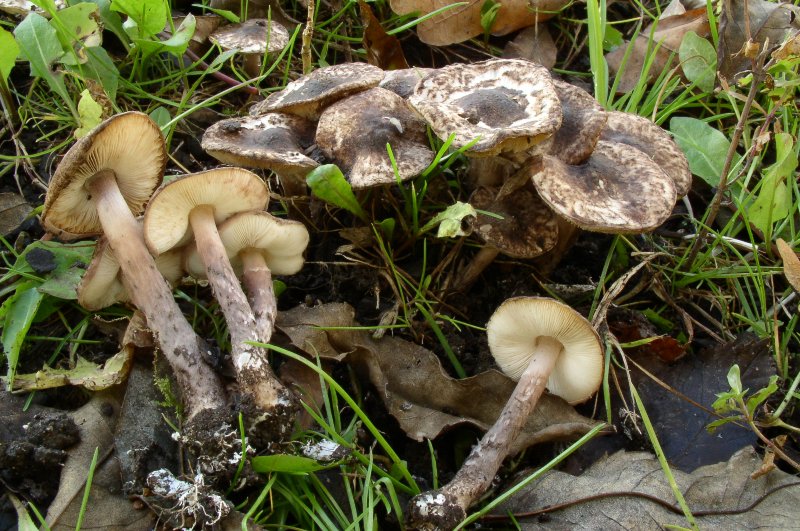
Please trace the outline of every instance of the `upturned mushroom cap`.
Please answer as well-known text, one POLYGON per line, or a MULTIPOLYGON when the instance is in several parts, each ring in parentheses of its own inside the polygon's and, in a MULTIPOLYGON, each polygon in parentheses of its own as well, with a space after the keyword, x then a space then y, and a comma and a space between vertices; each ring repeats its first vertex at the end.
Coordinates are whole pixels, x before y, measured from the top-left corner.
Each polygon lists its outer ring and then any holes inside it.
MULTIPOLYGON (((299 222, 277 218, 264 210, 239 213, 226 220, 217 228, 231 263, 238 276, 241 276, 242 264, 239 252, 246 249, 258 251, 264 258, 267 266, 274 275, 289 275, 297 273, 302 267, 304 262, 303 254, 309 242, 309 233, 305 226, 299 222)), ((184 262, 188 273, 195 278, 205 278, 206 274, 204 265, 194 244, 185 249, 184 262)))
MULTIPOLYGON (((96 311, 121 302, 128 302, 131 298, 122 282, 120 266, 106 238, 101 238, 97 243, 93 257, 78 287, 78 303, 87 310, 96 311)), ((170 285, 174 286, 180 279, 183 273, 181 253, 177 250, 164 253, 155 259, 156 267, 170 285)))
POLYGON ((479 141, 468 150, 469 155, 494 155, 504 151, 536 150, 557 131, 561 124, 562 109, 549 73, 543 66, 519 59, 496 59, 472 64, 454 64, 435 71, 419 81, 408 101, 425 119, 439 138, 444 140, 455 134, 453 146, 459 148, 480 137, 479 141))
POLYGON ((144 233, 146 244, 155 257, 172 248, 187 244, 194 236, 189 220, 189 214, 196 207, 202 205, 211 205, 214 209, 214 216, 217 226, 226 219, 239 212, 266 208, 269 196, 266 184, 257 176, 251 172, 240 168, 220 168, 187 175, 174 179, 157 190, 147 207, 144 220, 144 233))
POLYGON ((525 259, 537 257, 552 249, 558 241, 558 224, 556 215, 539 196, 532 184, 532 182, 497 200, 497 189, 479 187, 471 196, 469 202, 477 209, 500 215, 503 219, 479 213, 473 224, 475 234, 488 244, 509 257, 525 259))
POLYGON ((546 384, 547 390, 572 404, 583 402, 597 391, 602 381, 603 369, 603 350, 599 337, 586 319, 570 307, 554 299, 535 297, 516 297, 504 301, 492 316, 486 326, 489 346, 497 364, 506 375, 515 380, 519 379, 531 361, 531 356, 540 337, 550 337, 562 344, 562 350, 546 384))
POLYGON ((145 114, 138 112, 128 112, 116 115, 104 121, 72 146, 60 163, 50 181, 42 215, 42 223, 46 230, 66 239, 71 239, 100 234, 102 230, 95 203, 84 184, 100 170, 111 170, 115 173, 117 185, 134 216, 141 214, 154 191, 162 181, 167 158, 163 135, 157 125, 145 114))
POLYGON ((651 158, 637 149, 626 144, 600 140, 589 160, 580 165, 568 165, 551 156, 544 156, 540 167, 532 167, 532 179, 541 197, 555 212, 583 229, 597 232, 618 233, 646 232, 657 227, 665 221, 671 212, 676 200, 675 186, 672 181, 651 158))
POLYGON ((378 87, 389 90, 404 98, 408 98, 411 94, 419 81, 425 76, 435 71, 429 68, 418 68, 410 68, 386 71, 383 80, 379 83, 378 87))
POLYGON ((587 92, 580 88, 563 81, 554 78, 553 82, 562 107, 562 123, 560 129, 554 134, 552 143, 549 153, 567 164, 578 164, 586 160, 591 154, 606 124, 608 115, 600 104, 587 92))
POLYGON ((334 103, 324 111, 319 120, 316 136, 317 145, 327 157, 340 166, 354 189, 395 183, 396 179, 393 167, 386 148, 387 143, 391 146, 395 159, 400 180, 406 180, 418 175, 432 162, 434 155, 428 144, 425 124, 410 109, 403 98, 388 90, 380 88, 374 88, 334 103))
POLYGON ((688 193, 692 184, 692 174, 689 168, 688 162, 683 152, 666 131, 645 117, 617 111, 608 112, 608 120, 601 136, 602 140, 618 142, 632 146, 646 153, 673 181, 675 185, 677 196, 682 197, 688 193))
POLYGON ((283 113, 268 113, 260 116, 252 116, 222 120, 209 127, 203 136, 201 145, 205 151, 220 161, 229 165, 269 169, 279 174, 305 173, 318 166, 318 163, 304 154, 305 150, 313 143, 314 124, 300 117, 283 113))
POLYGON ((283 90, 273 93, 265 100, 252 108, 250 114, 255 115, 271 112, 284 112, 316 120, 323 109, 334 102, 347 96, 377 86, 383 78, 384 73, 380 68, 364 63, 346 63, 318 69, 288 84, 283 90))
POLYGON ((261 54, 277 52, 283 49, 289 43, 289 33, 280 23, 266 19, 250 19, 242 23, 227 25, 217 30, 209 36, 210 40, 227 50, 237 50, 243 54, 261 54))

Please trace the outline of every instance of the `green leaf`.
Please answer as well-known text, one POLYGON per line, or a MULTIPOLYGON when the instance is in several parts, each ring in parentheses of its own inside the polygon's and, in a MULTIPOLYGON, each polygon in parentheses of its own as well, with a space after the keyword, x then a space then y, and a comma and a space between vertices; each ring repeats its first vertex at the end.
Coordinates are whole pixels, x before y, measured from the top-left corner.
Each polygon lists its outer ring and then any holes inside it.
POLYGON ((7 388, 11 389, 16 372, 16 368, 19 360, 19 355, 22 345, 44 295, 39 292, 34 281, 29 281, 19 285, 14 294, 6 300, 0 313, 5 315, 3 324, 2 341, 5 358, 8 364, 7 379, 7 388))
POLYGON ((172 118, 168 110, 162 106, 158 106, 149 113, 149 117, 162 129, 172 118))
POLYGON ((7 80, 18 56, 20 52, 20 49, 13 36, 11 33, 0 27, 0 77, 3 81, 7 80))
POLYGON ((113 61, 104 48, 98 46, 83 49, 88 59, 85 64, 69 68, 71 71, 76 72, 82 77, 97 81, 103 88, 110 101, 115 101, 120 77, 119 71, 113 61))
POLYGON ((306 180, 313 194, 325 201, 336 206, 344 209, 358 217, 365 222, 368 222, 368 217, 366 213, 358 202, 354 194, 350 185, 339 168, 334 164, 328 164, 317 167, 307 175, 306 180))
POLYGON ((777 382, 778 376, 776 375, 771 376, 767 387, 761 389, 752 395, 746 402, 746 406, 751 416, 754 416, 756 408, 778 390, 777 382))
POLYGON ((797 156, 794 150, 794 142, 792 136, 787 133, 779 133, 775 135, 776 153, 776 162, 765 169, 757 198, 747 209, 750 222, 764 234, 766 240, 771 240, 773 224, 787 217, 792 210, 792 198, 790 190, 787 184, 787 179, 793 176, 798 164, 797 156))
POLYGON ((145 39, 150 38, 164 30, 167 21, 168 9, 166 2, 163 0, 112 0, 111 5, 111 9, 126 15, 134 22, 137 29, 136 34, 132 36, 126 25, 126 32, 134 38, 140 38, 145 39))
POLYGON ((31 13, 13 30, 22 55, 30 64, 32 77, 39 77, 45 80, 53 91, 55 92, 72 108, 73 104, 63 80, 63 73, 55 72, 51 69, 52 64, 63 56, 64 52, 58 39, 57 32, 44 17, 35 13, 31 13))
POLYGON ((438 224, 439 228, 437 234, 439 238, 464 236, 466 233, 463 229, 463 225, 464 219, 468 217, 477 218, 477 212, 471 204, 458 201, 437 215, 427 223, 420 229, 420 233, 426 232, 438 224))
POLYGON ((65 244, 50 241, 46 242, 38 241, 28 246, 25 250, 17 259, 11 270, 15 273, 35 274, 33 269, 28 263, 27 258, 32 251, 37 250, 45 255, 49 261, 50 271, 39 286, 39 291, 62 299, 77 300, 76 288, 84 272, 85 265, 90 261, 94 248, 94 243, 88 242, 65 244))
POLYGON ((480 14, 480 21, 484 32, 484 36, 486 39, 490 35, 492 27, 499 11, 502 6, 502 4, 493 0, 485 0, 481 7, 480 14))
POLYGON ((61 61, 66 64, 84 63, 87 59, 83 50, 84 46, 98 46, 102 43, 100 27, 97 22, 98 14, 98 9, 96 5, 84 2, 58 11, 49 22, 56 30, 58 37, 64 51, 71 51, 63 56, 61 61))
POLYGON ((713 46, 709 41, 698 36, 695 32, 689 31, 684 36, 679 48, 679 57, 684 74, 689 81, 694 82, 699 89, 708 93, 713 92, 716 79, 717 54, 713 46))
POLYGON ((251 460, 252 466, 255 471, 260 473, 279 472, 304 475, 317 471, 327 469, 337 465, 337 463, 331 463, 321 464, 317 460, 301 456, 282 454, 262 456, 255 457, 251 460))
POLYGON ((168 39, 163 41, 144 39, 135 39, 134 42, 142 51, 144 57, 147 57, 154 53, 165 51, 169 52, 178 57, 182 56, 186 49, 195 31, 196 25, 196 21, 194 15, 188 14, 172 36, 168 39))
POLYGON ((76 138, 81 138, 86 135, 102 121, 102 107, 92 97, 88 89, 84 89, 81 93, 81 97, 78 104, 78 111, 80 118, 80 127, 76 130, 74 134, 76 138))
POLYGON ((624 40, 622 32, 613 27, 613 26, 609 24, 605 26, 605 31, 603 41, 603 45, 604 51, 610 51, 624 44, 624 40))
POLYGON ((738 395, 742 395, 743 391, 741 382, 740 371, 738 364, 734 364, 729 370, 727 376, 727 380, 730 386, 732 391, 738 395))
POLYGON ((240 17, 233 12, 228 10, 215 8, 200 4, 191 4, 195 7, 201 8, 209 11, 223 18, 232 24, 236 24, 242 21, 241 20, 240 17))
MULTIPOLYGON (((121 18, 117 12, 112 11, 111 6, 111 0, 86 0, 98 6, 98 10, 103 27, 115 34, 127 49, 129 45, 129 38, 124 29, 121 18)), ((75 4, 73 0, 70 4, 75 4)))
POLYGON ((710 423, 706 426, 706 430, 710 433, 713 433, 718 427, 728 423, 735 422, 741 420, 739 416, 730 416, 732 417, 727 417, 716 420, 710 423))
POLYGON ((686 155, 692 173, 700 177, 712 187, 718 187, 726 156, 731 143, 720 131, 715 129, 705 122, 694 118, 684 117, 673 117, 670 121, 670 129, 676 141, 686 155))

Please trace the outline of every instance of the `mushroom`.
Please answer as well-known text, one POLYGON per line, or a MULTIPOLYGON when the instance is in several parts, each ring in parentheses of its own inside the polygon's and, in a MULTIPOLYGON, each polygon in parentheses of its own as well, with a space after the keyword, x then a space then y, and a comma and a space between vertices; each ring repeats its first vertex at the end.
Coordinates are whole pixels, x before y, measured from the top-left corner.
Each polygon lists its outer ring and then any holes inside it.
POLYGON ((323 112, 319 121, 316 134, 316 143, 325 156, 341 167, 354 190, 395 183, 397 179, 406 180, 419 175, 434 160, 434 154, 428 144, 425 125, 410 109, 403 98, 388 90, 380 88, 373 88, 334 103, 323 112), (387 143, 391 146, 396 164, 397 175, 387 152, 387 143))
MULTIPOLYGON (((130 301, 130 297, 122 280, 122 275, 119 263, 106 238, 101 238, 96 245, 93 257, 77 289, 78 303, 87 310, 97 311, 117 303, 122 303, 130 301)), ((174 286, 180 279, 183 273, 181 253, 177 252, 166 252, 155 259, 155 266, 170 286, 174 286)))
POLYGON ((601 139, 626 144, 636 148, 648 155, 673 181, 676 189, 677 197, 682 197, 688 193, 692 184, 692 174, 689 168, 688 162, 684 154, 667 132, 648 119, 637 115, 612 110, 608 115, 608 120, 601 134, 601 139))
POLYGON ((287 436, 292 428, 295 407, 293 397, 274 375, 264 350, 247 343, 260 341, 255 329, 255 318, 231 265, 217 229, 217 224, 240 212, 265 208, 268 201, 268 192, 265 184, 254 173, 238 168, 220 168, 215 170, 186 175, 173 180, 158 189, 148 204, 144 221, 145 240, 152 253, 157 256, 173 248, 183 246, 194 240, 205 268, 208 281, 225 317, 231 337, 231 355, 241 393, 239 406, 250 424, 248 431, 254 444, 259 445, 287 436))
POLYGON ((317 119, 324 108, 338 100, 361 91, 377 86, 385 74, 380 68, 364 63, 346 63, 318 69, 288 84, 283 90, 270 94, 268 98, 252 108, 250 114, 255 115, 278 111, 296 115, 313 120, 317 119))
POLYGON ((555 246, 558 239, 558 227, 556 215, 539 196, 532 184, 529 180, 528 183, 517 189, 512 193, 499 196, 496 189, 482 187, 473 192, 469 202, 479 212, 474 224, 474 233, 486 243, 460 274, 453 288, 465 292, 500 253, 514 258, 527 259, 534 258, 547 252, 555 246), (482 210, 502 216, 500 219, 481 213, 482 210))
POLYGON ((284 49, 289 41, 289 33, 280 23, 266 19, 250 19, 242 23, 227 25, 217 30, 209 36, 210 40, 225 50, 236 50, 244 56, 244 70, 250 77, 256 77, 260 75, 262 57, 267 54, 278 52, 284 49))
POLYGON ((591 155, 607 122, 608 115, 600 104, 587 92, 580 88, 561 80, 553 79, 553 83, 562 107, 562 124, 558 131, 554 134, 549 153, 567 164, 578 164, 584 161, 591 155))
POLYGON ((141 228, 134 216, 141 213, 145 204, 162 179, 167 156, 160 128, 146 115, 135 111, 117 115, 103 122, 75 144, 67 153, 51 179, 42 215, 43 227, 61 237, 76 237, 104 233, 119 263, 122 274, 122 281, 134 304, 145 316, 175 374, 185 406, 188 434, 203 437, 227 424, 226 399, 221 384, 211 368, 201 360, 207 349, 186 320, 172 296, 171 289, 160 273, 144 242, 141 228))
POLYGON ((409 102, 426 121, 440 139, 445 140, 454 135, 453 147, 461 148, 476 140, 465 154, 474 156, 490 156, 510 152, 526 152, 529 156, 545 152, 549 146, 547 140, 560 128, 562 117, 561 104, 547 69, 531 62, 517 59, 494 59, 472 64, 454 64, 440 69, 424 77, 418 84, 409 98, 409 102))
MULTIPOLYGON (((277 308, 272 282, 272 274, 285 275, 295 274, 301 269, 304 262, 302 254, 309 242, 309 232, 302 223, 277 218, 265 211, 250 211, 237 214, 229 218, 219 225, 218 230, 220 237, 233 268, 242 279, 255 318, 257 334, 260 342, 269 342, 272 335, 277 308)), ((205 278, 206 272, 196 245, 190 245, 185 252, 185 261, 187 273, 197 278, 205 278)))
POLYGON ((413 498, 408 506, 407 525, 412 529, 439 530, 452 529, 465 518, 467 509, 488 489, 514 441, 545 389, 573 404, 585 401, 597 391, 602 381, 603 367, 603 351, 600 339, 587 320, 568 306, 554 299, 535 297, 516 297, 504 301, 486 324, 489 347, 498 365, 505 374, 518 382, 510 398, 494 424, 472 450, 459 471, 447 485, 435 491, 423 493, 413 498))
POLYGON ((293 115, 275 112, 262 115, 228 119, 217 122, 206 130, 203 136, 201 145, 205 151, 223 163, 240 166, 274 170, 287 196, 306 196, 305 175, 320 164, 304 154, 314 142, 314 124, 303 118, 293 115))
POLYGON ((531 168, 532 179, 542 199, 558 214, 581 228, 595 232, 618 233, 632 233, 652 230, 664 222, 671 212, 676 200, 675 184, 649 156, 635 148, 625 144, 600 140, 591 156, 581 165, 569 165, 552 156, 544 156, 541 164, 531 168))
POLYGON ((386 89, 391 91, 403 98, 410 96, 419 81, 425 76, 433 72, 433 68, 419 68, 418 67, 386 71, 383 78, 378 87, 386 89))

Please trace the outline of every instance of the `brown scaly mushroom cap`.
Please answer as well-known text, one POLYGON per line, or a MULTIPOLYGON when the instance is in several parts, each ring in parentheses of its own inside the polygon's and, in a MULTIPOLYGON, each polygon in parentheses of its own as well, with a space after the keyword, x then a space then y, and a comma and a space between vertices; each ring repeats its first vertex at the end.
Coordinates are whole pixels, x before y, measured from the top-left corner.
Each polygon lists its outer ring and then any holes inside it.
POLYGON ((289 43, 289 33, 281 24, 265 19, 250 19, 242 23, 227 25, 217 30, 209 36, 210 40, 227 50, 237 50, 243 54, 263 54, 281 51, 289 43))
POLYGON ((518 152, 530 150, 534 155, 561 126, 562 109, 549 73, 545 67, 524 60, 512 59, 495 59, 473 64, 454 64, 438 70, 421 79, 408 101, 425 119, 440 139, 447 140, 452 133, 456 135, 452 146, 459 148, 480 137, 479 141, 468 150, 468 154, 486 156, 508 151, 518 152))
POLYGON ((316 142, 324 154, 342 169, 354 189, 359 189, 395 183, 396 177, 386 147, 387 143, 391 146, 395 159, 400 180, 405 180, 419 175, 433 160, 434 154, 428 145, 425 124, 417 118, 400 96, 386 89, 374 88, 342 100, 328 107, 321 116, 317 127, 316 142))
POLYGON ((479 213, 474 223, 474 233, 489 245, 497 249, 505 255, 515 258, 525 259, 534 258, 545 253, 554 247, 558 239, 558 225, 556 216, 546 203, 541 199, 532 184, 528 184, 501 198, 497 199, 497 190, 483 187, 476 190, 468 201, 477 209, 500 215, 503 219, 479 213))
POLYGON ((284 112, 316 120, 324 108, 338 100, 361 91, 377 86, 383 78, 384 73, 380 68, 364 63, 347 63, 321 68, 288 84, 283 90, 273 93, 264 101, 253 107, 250 114, 255 115, 271 112, 284 112))
POLYGON ((427 68, 418 68, 410 68, 386 71, 383 79, 378 86, 391 91, 403 98, 408 98, 411 94, 419 81, 427 75, 435 71, 435 69, 427 68))
POLYGON ((144 223, 145 242, 155 257, 172 248, 182 246, 192 241, 193 233, 189 220, 189 214, 196 206, 212 204, 217 225, 237 212, 266 208, 269 198, 268 190, 264 182, 251 172, 240 168, 221 168, 183 176, 168 182, 156 191, 147 208, 144 223))
POLYGON ((616 111, 608 112, 608 120, 606 126, 601 135, 601 139, 630 145, 646 153, 673 181, 675 185, 677 196, 682 197, 688 193, 692 184, 692 175, 685 155, 667 132, 648 119, 637 115, 616 111))
POLYGON ((297 116, 283 113, 268 113, 263 115, 222 120, 208 128, 202 137, 202 148, 221 162, 236 166, 252 167, 272 170, 279 174, 306 173, 319 165, 303 153, 313 143, 314 125, 310 122, 297 116))
MULTIPOLYGON (((254 250, 263 256, 265 263, 272 273, 280 275, 289 275, 297 273, 304 264, 303 253, 309 242, 309 232, 302 223, 278 218, 265 211, 251 211, 237 214, 224 221, 218 228, 221 240, 224 245, 237 276, 241 276, 242 260, 238 253, 244 250, 254 250)), ((187 273, 196 278, 206 278, 205 269, 195 245, 190 245, 184 252, 184 261, 187 273)))
POLYGON ((544 156, 541 166, 532 167, 532 179, 541 197, 555 212, 583 229, 597 232, 616 233, 634 233, 652 230, 664 222, 670 214, 676 200, 675 184, 650 157, 637 149, 625 144, 600 140, 590 158, 582 165, 568 165, 551 156, 544 156))
POLYGON ((88 180, 104 169, 113 171, 120 191, 134 216, 141 214, 154 191, 162 181, 167 159, 163 136, 157 125, 145 114, 138 112, 127 112, 115 116, 105 121, 73 145, 62 160, 50 181, 42 215, 42 223, 46 230, 64 239, 71 239, 101 234, 102 229, 95 202, 85 186, 88 180))
MULTIPOLYGON (((117 303, 124 303, 130 301, 130 296, 122 281, 119 263, 105 238, 101 238, 97 243, 93 257, 78 287, 78 303, 87 310, 97 311, 117 303)), ((156 267, 171 286, 176 285, 183 274, 182 261, 182 254, 176 250, 164 253, 155 259, 156 267)))
POLYGON ((552 143, 549 153, 567 164, 578 164, 586 160, 591 154, 606 124, 608 115, 600 104, 587 92, 580 88, 560 80, 552 79, 562 107, 563 116, 560 129, 554 134, 552 143))

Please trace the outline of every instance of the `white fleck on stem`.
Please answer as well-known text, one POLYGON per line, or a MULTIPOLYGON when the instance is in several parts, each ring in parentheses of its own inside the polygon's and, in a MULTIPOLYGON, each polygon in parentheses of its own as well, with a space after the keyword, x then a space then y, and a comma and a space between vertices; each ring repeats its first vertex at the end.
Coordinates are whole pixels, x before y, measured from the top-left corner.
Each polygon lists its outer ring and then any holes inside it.
POLYGON ((271 272, 262 254, 256 250, 248 248, 243 250, 239 253, 243 266, 243 284, 255 318, 256 332, 259 341, 265 343, 269 342, 273 333, 277 310, 277 305, 273 287, 271 272))
POLYGON ((201 354, 204 345, 183 315, 173 297, 171 288, 158 270, 154 260, 145 245, 141 226, 135 219, 119 190, 113 170, 104 170, 89 180, 85 186, 93 196, 104 232, 122 271, 122 280, 134 304, 144 315, 174 373, 181 391, 188 422, 203 410, 217 410, 225 407, 226 401, 223 388, 212 368, 204 363, 201 354))

